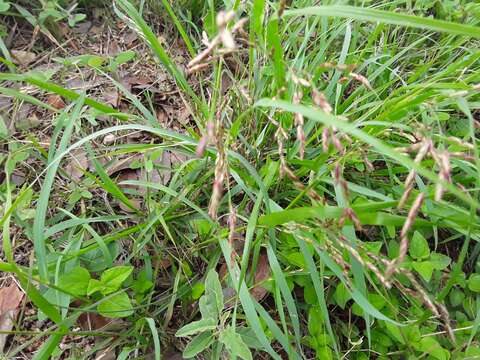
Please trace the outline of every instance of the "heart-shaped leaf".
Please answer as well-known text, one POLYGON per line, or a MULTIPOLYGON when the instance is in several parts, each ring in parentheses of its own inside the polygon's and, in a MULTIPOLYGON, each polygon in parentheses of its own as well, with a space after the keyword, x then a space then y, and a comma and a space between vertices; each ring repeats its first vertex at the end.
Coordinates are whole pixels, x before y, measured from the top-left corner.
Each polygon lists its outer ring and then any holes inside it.
POLYGON ((91 277, 87 269, 80 267, 75 267, 67 273, 61 276, 59 280, 59 287, 67 292, 72 294, 76 296, 82 296, 86 295, 91 277))
POLYGON ((131 273, 134 267, 130 266, 118 266, 109 269, 102 273, 100 281, 103 287, 101 291, 105 295, 112 293, 119 289, 122 284, 128 277, 131 273))
POLYGON ((429 282, 435 269, 435 268, 434 264, 430 261, 425 261, 421 262, 413 262, 413 267, 421 276, 426 282, 429 282))
POLYGON ((97 307, 99 314, 105 317, 111 318, 115 318, 126 317, 133 314, 133 308, 130 300, 128 296, 125 292, 123 292, 112 296, 101 302, 97 307))
POLYGON ((426 240, 423 236, 422 234, 417 231, 416 230, 411 240, 411 243, 409 248, 409 252, 412 257, 416 259, 425 259, 429 257, 430 253, 429 245, 428 244, 426 240))

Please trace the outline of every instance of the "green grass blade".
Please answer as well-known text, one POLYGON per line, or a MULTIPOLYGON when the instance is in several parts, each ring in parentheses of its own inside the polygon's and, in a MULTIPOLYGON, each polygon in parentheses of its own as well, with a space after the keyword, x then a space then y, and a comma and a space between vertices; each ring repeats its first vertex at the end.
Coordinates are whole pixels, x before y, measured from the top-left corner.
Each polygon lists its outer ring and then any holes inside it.
MULTIPOLYGON (((51 82, 47 82, 37 78, 30 76, 26 75, 14 74, 7 74, 3 73, 5 74, 0 74, 0 80, 4 80, 15 81, 19 82, 24 81, 31 84, 36 86, 44 90, 55 93, 71 101, 76 101, 84 95, 78 93, 68 89, 62 87, 51 82)), ((130 115, 122 113, 115 109, 107 105, 98 102, 94 100, 84 96, 84 104, 89 106, 104 113, 117 118, 125 120, 131 117, 130 115)))
POLYGON ((140 210, 136 208, 120 188, 110 177, 104 168, 100 163, 95 157, 92 149, 89 143, 87 143, 86 146, 89 156, 101 181, 97 182, 99 185, 116 199, 124 204, 135 212, 140 213, 140 210))
POLYGON ((186 45, 188 50, 191 57, 195 57, 195 50, 190 40, 190 39, 181 23, 172 8, 168 0, 162 0, 162 4, 163 4, 176 27, 186 45))
POLYGON ((297 242, 305 260, 315 291, 322 315, 326 325, 327 331, 332 341, 335 351, 339 356, 339 349, 333 329, 331 324, 330 317, 327 306, 324 287, 323 280, 319 273, 316 265, 312 256, 308 250, 305 241, 298 236, 294 236, 297 242))
POLYGON ((158 190, 162 191, 171 196, 178 199, 197 212, 205 219, 212 224, 212 220, 208 214, 202 209, 186 198, 181 194, 175 191, 170 188, 158 183, 154 183, 146 181, 134 180, 121 181, 120 185, 130 185, 149 188, 158 190))
POLYGON ((284 275, 274 251, 270 243, 267 246, 267 255, 274 279, 277 285, 280 289, 282 295, 285 300, 285 304, 289 313, 291 322, 293 326, 295 337, 297 343, 298 349, 301 349, 301 337, 299 317, 295 303, 295 301, 291 293, 284 275))
POLYGON ((154 350, 155 360, 161 360, 161 353, 159 335, 156 327, 155 322, 152 318, 144 318, 147 323, 149 327, 152 334, 154 345, 154 350))
POLYGON ((239 296, 247 321, 252 328, 261 344, 273 359, 280 360, 280 356, 274 351, 270 344, 270 342, 262 328, 259 317, 255 308, 254 302, 244 282, 238 287, 238 279, 239 269, 236 263, 232 264, 230 260, 231 256, 232 250, 228 243, 228 242, 220 240, 219 242, 225 259, 227 259, 227 263, 230 276, 236 288, 240 288, 239 296))
POLYGON ((110 215, 108 216, 101 216, 93 218, 72 218, 56 224, 50 227, 45 230, 44 237, 47 238, 52 236, 59 232, 63 231, 85 224, 108 222, 115 221, 124 220, 129 218, 129 216, 115 215, 110 215))
POLYGON ((332 115, 327 114, 319 110, 312 107, 301 105, 295 105, 287 101, 267 99, 260 99, 255 106, 262 106, 282 109, 289 112, 302 114, 306 117, 328 126, 333 126, 344 132, 357 138, 370 145, 378 151, 388 157, 396 161, 408 169, 414 169, 421 175, 427 178, 435 184, 439 183, 459 199, 463 201, 467 204, 471 205, 478 209, 480 205, 476 200, 468 196, 453 185, 445 181, 441 181, 435 173, 417 164, 412 160, 406 156, 400 154, 391 147, 386 144, 379 139, 361 130, 353 124, 343 121, 332 115))
POLYGON ((114 8, 120 17, 130 23, 137 32, 142 35, 157 57, 160 62, 174 78, 177 82, 180 88, 188 94, 203 111, 205 111, 206 107, 189 84, 183 74, 173 62, 165 50, 159 42, 157 37, 152 30, 147 24, 134 6, 127 0, 116 0, 114 3, 114 8))
POLYGON ((265 0, 254 0, 253 2, 252 17, 252 28, 254 32, 259 40, 263 39, 263 17, 265 9, 265 0))
POLYGON ((386 23, 388 24, 412 27, 434 31, 466 36, 474 38, 480 38, 480 27, 422 17, 375 9, 347 6, 334 5, 332 6, 317 6, 285 11, 285 16, 316 16, 339 17, 358 20, 386 23))
MULTIPOLYGON (((57 170, 59 166, 59 162, 49 163, 45 178, 39 197, 35 214, 33 228, 33 239, 38 269, 42 280, 47 281, 49 277, 47 267, 47 255, 44 235, 45 231, 45 224, 49 198, 57 170)), ((82 95, 77 102, 69 118, 68 108, 62 112, 58 121, 59 126, 63 126, 66 121, 64 132, 61 140, 57 148, 51 145, 50 153, 55 154, 63 152, 66 148, 70 140, 75 122, 78 118, 83 105, 84 98, 82 95)))
POLYGON ((42 345, 32 358, 32 360, 47 360, 51 358, 51 355, 57 346, 61 341, 64 335, 60 334, 56 334, 49 336, 49 337, 42 345))

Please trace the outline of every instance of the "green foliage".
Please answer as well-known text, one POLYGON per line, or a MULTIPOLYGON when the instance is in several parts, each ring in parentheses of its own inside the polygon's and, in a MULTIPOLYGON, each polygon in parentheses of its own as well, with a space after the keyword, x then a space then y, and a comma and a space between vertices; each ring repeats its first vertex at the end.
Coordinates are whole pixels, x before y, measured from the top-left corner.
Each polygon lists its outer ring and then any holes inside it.
MULTIPOLYGON (((172 44, 160 40, 148 2, 114 1, 115 14, 144 40, 181 92, 182 104, 192 113, 196 127, 188 125, 181 132, 161 128, 156 115, 158 99, 147 91, 133 95, 118 82, 118 71, 144 55, 129 50, 112 57, 90 54, 55 59, 63 68, 90 71, 115 86, 129 102, 121 111, 55 83, 59 77, 31 72, 0 74, 5 86, 0 91, 18 104, 29 102, 54 114, 48 147, 35 131, 12 132, 7 117, 0 117, 0 138, 7 152, 0 154, 0 189, 3 262, 0 270, 14 273, 42 319, 51 319, 56 329, 38 352, 38 358, 63 355, 58 343, 71 331, 79 315, 94 311, 107 318, 123 318, 129 324, 114 336, 106 330, 104 347, 118 347, 118 358, 154 352, 159 359, 164 345, 182 347, 184 358, 279 358, 357 359, 398 357, 408 359, 459 359, 478 355, 480 274, 478 267, 480 160, 478 149, 479 7, 474 1, 335 2, 319 6, 313 1, 286 2, 285 13, 277 2, 256 1, 158 2, 165 23, 192 58, 205 48, 200 33, 225 41, 238 19, 247 17, 242 31, 232 34, 238 45, 233 52, 217 49, 207 56, 204 71, 190 76, 171 58, 172 44), (127 167, 146 176, 126 180, 109 170, 119 156, 136 158, 127 167), (72 179, 65 166, 80 151, 85 151, 90 162, 79 180, 72 179), (72 103, 62 110, 53 108, 29 89, 34 87, 72 103), (34 262, 15 264, 22 243, 34 245, 34 262), (406 238, 409 246, 405 258, 386 279, 385 270, 397 258, 406 238), (220 10, 236 10, 228 26, 218 28, 216 20, 220 10), (167 152, 189 156, 177 164, 158 164, 167 152), (417 215, 410 213, 414 199, 421 193, 425 196, 417 215), (13 178, 35 168, 25 185, 17 185, 13 178), (435 152, 416 158, 424 140, 435 152), (132 133, 141 133, 148 141, 122 141, 132 133), (218 198, 212 198, 212 184, 222 187, 218 198), (217 204, 218 218, 210 218, 212 204, 217 204), (102 141, 108 134, 116 137, 113 145, 102 141), (154 176, 168 172, 168 182, 154 176), (14 82, 23 92, 5 87, 14 82), (405 194, 409 195, 402 207, 399 202, 405 194), (452 327, 456 340, 449 338, 452 327)), ((82 10, 53 0, 32 11, 23 3, 0 1, 0 12, 19 14, 44 33, 55 33, 55 22, 63 21, 72 26, 83 20, 82 10)))
POLYGON ((130 299, 125 292, 120 293, 105 297, 97 307, 97 309, 100 315, 110 318, 118 318, 130 316, 134 313, 132 305, 130 299))

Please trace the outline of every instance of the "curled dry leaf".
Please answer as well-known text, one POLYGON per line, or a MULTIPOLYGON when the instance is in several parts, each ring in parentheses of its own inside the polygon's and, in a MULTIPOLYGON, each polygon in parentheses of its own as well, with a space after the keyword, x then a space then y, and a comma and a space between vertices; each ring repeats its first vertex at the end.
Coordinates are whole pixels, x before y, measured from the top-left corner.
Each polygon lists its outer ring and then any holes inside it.
MULTIPOLYGON (((24 296, 24 294, 18 287, 14 281, 9 286, 0 289, 0 331, 5 332, 11 331, 13 327, 20 305, 24 296)), ((3 351, 8 334, 0 334, 0 353, 3 351)))
POLYGON ((34 61, 37 57, 35 53, 27 51, 21 50, 11 50, 12 59, 15 64, 20 65, 27 65, 34 61))
POLYGON ((52 94, 48 95, 46 102, 53 107, 59 110, 65 108, 66 106, 66 105, 61 96, 55 94, 52 94))
POLYGON ((159 108, 158 110, 157 108, 156 116, 158 121, 161 126, 166 127, 167 127, 169 118, 167 113, 163 108, 159 108))
POLYGON ((97 330, 105 328, 113 319, 108 319, 98 314, 94 313, 90 313, 82 313, 77 320, 77 324, 80 326, 82 330, 87 331, 97 330))

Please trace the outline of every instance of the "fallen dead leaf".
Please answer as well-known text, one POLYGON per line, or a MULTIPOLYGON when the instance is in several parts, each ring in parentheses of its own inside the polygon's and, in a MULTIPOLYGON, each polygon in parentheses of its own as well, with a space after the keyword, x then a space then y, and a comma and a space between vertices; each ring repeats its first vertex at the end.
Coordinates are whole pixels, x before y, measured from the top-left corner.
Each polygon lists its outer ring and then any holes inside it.
POLYGON ((63 109, 67 106, 66 105, 61 96, 55 94, 51 94, 47 96, 47 98, 46 102, 53 107, 59 110, 63 109))
POLYGON ((26 178, 26 174, 23 172, 17 169, 15 169, 11 176, 11 182, 20 187, 21 186, 25 183, 26 178))
POLYGON ((38 127, 41 123, 41 122, 36 115, 34 109, 33 105, 26 103, 22 103, 16 107, 11 113, 14 127, 18 130, 27 130, 38 127))
POLYGON ((119 54, 121 50, 117 42, 116 41, 112 41, 108 44, 107 49, 107 54, 110 56, 115 56, 119 54))
POLYGON ((92 22, 87 20, 87 21, 82 22, 73 27, 72 32, 76 34, 85 34, 89 32, 89 31, 92 27, 92 22))
MULTIPOLYGON (((123 181, 134 180, 147 181, 167 185, 171 179, 172 175, 172 167, 187 161, 188 157, 181 153, 169 151, 164 151, 161 157, 155 160, 154 163, 156 166, 151 172, 147 173, 143 166, 138 169, 132 169, 131 167, 134 162, 143 162, 144 154, 139 154, 118 160, 109 165, 106 170, 107 174, 111 176, 118 173, 117 182, 122 190, 132 190, 140 196, 126 194, 134 206, 140 209, 143 204, 141 197, 145 195, 147 191, 145 187, 140 187, 122 184, 123 181)), ((118 202, 120 208, 127 212, 133 212, 130 208, 121 202, 118 202)))
POLYGON ((82 313, 79 317, 77 321, 78 325, 80 326, 82 330, 87 331, 89 331, 101 329, 107 326, 112 320, 113 319, 108 319, 98 314, 94 313, 82 313))
POLYGON ((157 119, 159 123, 162 127, 167 127, 168 123, 168 116, 166 112, 161 108, 159 108, 156 113, 157 119))
POLYGON ((256 266, 254 280, 255 286, 251 289, 251 293, 257 301, 261 300, 266 296, 268 292, 266 288, 264 288, 261 284, 265 281, 270 278, 271 273, 270 272, 270 268, 266 252, 263 248, 259 253, 258 261, 256 266))
MULTIPOLYGON (((265 250, 261 249, 255 269, 254 284, 253 288, 250 289, 250 292, 257 301, 261 301, 267 294, 268 290, 262 286, 263 282, 269 279, 271 274, 267 255, 265 250)), ((223 289, 224 295, 227 299, 230 299, 230 301, 226 301, 226 306, 232 306, 234 297, 236 293, 234 289, 228 287, 223 289)), ((243 252, 243 247, 244 243, 243 239, 237 239, 234 243, 234 247, 237 254, 241 256, 243 252)), ((228 271, 226 263, 223 263, 219 271, 219 275, 220 279, 224 279, 228 271)))
POLYGON ((98 26, 95 25, 90 28, 89 33, 93 35, 100 35, 104 30, 104 25, 98 26))
POLYGON ((177 111, 177 120, 183 125, 187 125, 189 121, 190 115, 190 110, 186 107, 182 108, 177 111))
POLYGON ((130 169, 131 165, 134 161, 141 161, 143 157, 140 153, 136 155, 130 156, 122 158, 119 158, 109 164, 106 169, 108 175, 110 176, 116 173, 126 169, 130 169))
POLYGON ((12 102, 12 98, 10 97, 4 96, 0 96, 0 110, 5 110, 10 107, 12 102))
MULTIPOLYGON (((16 114, 15 115, 14 125, 17 130, 24 130, 22 131, 38 128, 42 123, 42 122, 34 111, 23 116, 24 112, 23 110, 20 110, 20 113, 16 114)), ((32 107, 28 107, 28 109, 32 109, 32 107)))
POLYGON ((21 50, 11 50, 12 59, 15 64, 20 65, 27 65, 34 61, 37 57, 35 53, 27 51, 21 50))
MULTIPOLYGON (((0 289, 0 331, 7 332, 12 330, 19 308, 24 296, 24 294, 18 287, 14 281, 9 286, 0 289)), ((0 353, 4 352, 3 351, 8 334, 0 334, 0 353)))
POLYGON ((106 89, 102 94, 102 101, 113 106, 114 107, 118 107, 120 97, 117 89, 116 88, 112 88, 110 89, 106 89))
POLYGON ((157 266, 165 270, 171 267, 172 263, 170 259, 171 258, 165 257, 167 258, 154 257, 153 259, 153 263, 156 268, 157 266))
POLYGON ((65 166, 65 171, 73 180, 78 181, 83 177, 83 170, 88 169, 89 161, 87 155, 84 151, 80 149, 76 149, 70 153, 71 157, 69 163, 65 166))
POLYGON ((134 31, 128 31, 123 37, 122 39, 124 44, 126 45, 130 45, 139 38, 136 32, 134 31))
MULTIPOLYGON (((169 348, 162 353, 162 357, 166 359, 173 360, 183 360, 184 358, 182 355, 182 353, 178 351, 179 350, 173 348, 169 348)), ((147 360, 154 359, 153 354, 150 354, 149 359, 147 360)))
POLYGON ((96 357, 95 355, 95 360, 114 360, 117 358, 115 352, 115 347, 109 347, 107 348, 97 352, 96 357))

